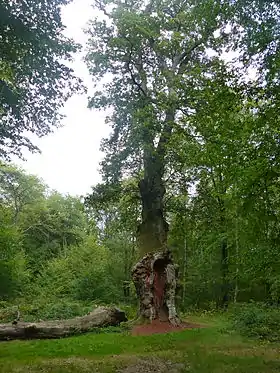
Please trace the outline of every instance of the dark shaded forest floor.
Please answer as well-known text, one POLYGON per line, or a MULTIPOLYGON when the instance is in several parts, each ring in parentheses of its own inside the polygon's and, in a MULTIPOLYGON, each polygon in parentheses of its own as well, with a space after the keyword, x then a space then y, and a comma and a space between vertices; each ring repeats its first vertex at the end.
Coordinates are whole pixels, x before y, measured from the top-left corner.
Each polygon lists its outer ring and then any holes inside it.
POLYGON ((199 373, 280 373, 280 344, 272 343, 266 343, 245 339, 236 333, 228 331, 226 320, 220 317, 198 317, 196 318, 188 318, 188 322, 208 326, 204 328, 192 329, 186 329, 175 333, 157 334, 146 336, 133 336, 128 332, 119 333, 107 332, 96 334, 89 334, 60 340, 24 341, 4 342, 0 344, 0 373, 94 373, 118 373, 178 373, 182 372, 199 373))

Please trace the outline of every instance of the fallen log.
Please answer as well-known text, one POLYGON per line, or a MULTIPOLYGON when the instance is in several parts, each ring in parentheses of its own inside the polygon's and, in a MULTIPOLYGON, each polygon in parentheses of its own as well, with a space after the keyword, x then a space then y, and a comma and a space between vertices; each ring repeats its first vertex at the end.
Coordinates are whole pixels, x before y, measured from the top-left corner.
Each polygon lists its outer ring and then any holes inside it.
POLYGON ((127 320, 124 312, 116 308, 98 307, 87 315, 66 320, 48 321, 44 321, 36 323, 20 322, 12 324, 0 324, 0 340, 31 339, 47 339, 60 338, 88 332, 97 327, 117 326, 122 322, 127 320))

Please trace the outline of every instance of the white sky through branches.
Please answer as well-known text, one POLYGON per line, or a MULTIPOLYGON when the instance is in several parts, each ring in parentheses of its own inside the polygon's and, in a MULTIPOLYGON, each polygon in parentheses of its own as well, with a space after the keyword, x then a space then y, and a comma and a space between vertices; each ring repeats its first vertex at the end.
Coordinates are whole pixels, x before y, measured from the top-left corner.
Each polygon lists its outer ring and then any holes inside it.
MULTIPOLYGON (((101 176, 98 171, 100 162, 103 156, 99 149, 102 138, 107 137, 110 131, 108 124, 105 124, 105 113, 94 110, 87 109, 87 94, 82 95, 75 95, 66 103, 63 111, 66 116, 63 122, 63 127, 59 129, 55 129, 54 133, 47 136, 41 139, 36 138, 32 138, 33 142, 41 149, 42 154, 31 154, 25 151, 24 156, 27 161, 23 162, 18 160, 14 161, 24 168, 28 173, 38 175, 52 189, 56 190, 64 194, 79 195, 84 195, 91 191, 91 187, 101 180, 101 176)), ((91 5, 94 0, 74 0, 72 3, 63 8, 62 14, 63 22, 67 27, 66 34, 85 47, 87 38, 83 31, 88 21, 97 15, 91 5)), ((93 85, 85 64, 82 59, 82 55, 77 55, 73 64, 73 68, 77 76, 81 77, 88 88, 90 92, 93 85)), ((237 56, 230 52, 224 54, 223 59, 229 60, 237 56)))
MULTIPOLYGON (((76 95, 66 103, 63 111, 66 116, 63 122, 64 127, 59 129, 55 129, 54 133, 40 139, 35 138, 34 142, 38 145, 43 154, 37 154, 23 153, 26 161, 22 162, 18 160, 16 162, 29 173, 34 174, 42 178, 49 187, 65 194, 78 195, 83 195, 91 191, 91 186, 102 180, 98 170, 100 162, 102 158, 102 154, 99 150, 101 138, 108 136, 109 130, 108 126, 105 122, 105 113, 87 109, 87 95, 76 95)), ((95 16, 94 12, 91 6, 93 0, 75 0, 63 9, 63 21, 67 28, 66 34, 73 38, 78 42, 85 45, 87 38, 83 31, 87 21, 95 16)), ((81 56, 77 56, 73 64, 76 75, 82 78, 89 89, 92 85, 91 80, 81 56)))

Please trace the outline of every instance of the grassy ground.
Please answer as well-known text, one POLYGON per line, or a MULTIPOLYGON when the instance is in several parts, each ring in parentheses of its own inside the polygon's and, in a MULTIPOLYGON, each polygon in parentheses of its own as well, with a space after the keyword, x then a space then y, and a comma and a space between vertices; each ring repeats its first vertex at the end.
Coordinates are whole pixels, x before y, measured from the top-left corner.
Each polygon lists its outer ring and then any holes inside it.
POLYGON ((225 373, 229 372, 244 373, 280 373, 280 344, 261 344, 257 342, 243 339, 237 334, 225 332, 226 326, 226 321, 220 317, 188 317, 189 321, 198 322, 207 326, 206 328, 187 330, 181 332, 168 334, 137 337, 126 334, 109 333, 84 335, 60 340, 26 341, 4 342, 0 344, 0 372, 7 373, 61 373, 112 372, 137 373, 162 372, 175 373, 179 372, 202 373, 225 373))

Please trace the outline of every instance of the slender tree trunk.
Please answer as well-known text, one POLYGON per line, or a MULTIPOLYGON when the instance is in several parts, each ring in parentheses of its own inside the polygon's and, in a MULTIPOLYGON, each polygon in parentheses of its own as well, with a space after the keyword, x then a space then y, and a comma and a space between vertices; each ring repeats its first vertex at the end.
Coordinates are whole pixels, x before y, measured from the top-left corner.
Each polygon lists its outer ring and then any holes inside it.
POLYGON ((222 234, 221 245, 221 282, 222 280, 221 289, 220 305, 222 309, 227 309, 229 301, 229 262, 228 241, 226 235, 226 226, 225 209, 224 202, 223 200, 219 198, 220 212, 221 230, 222 234))
POLYGON ((235 282, 234 299, 234 303, 237 303, 237 300, 239 291, 239 287, 238 283, 239 279, 239 240, 238 236, 239 232, 238 225, 238 218, 236 215, 236 223, 235 238, 236 256, 236 265, 235 278, 235 282))
POLYGON ((223 237, 221 245, 221 261, 222 259, 221 268, 222 275, 221 300, 221 305, 223 309, 227 309, 229 301, 229 293, 228 272, 228 248, 227 239, 223 237))
POLYGON ((184 255, 183 272, 183 295, 182 293, 183 299, 183 305, 185 306, 186 288, 186 281, 187 263, 187 239, 185 235, 184 240, 184 255))
POLYGON ((129 256, 128 249, 126 246, 124 249, 124 277, 125 279, 123 281, 123 290, 124 300, 127 301, 130 295, 130 290, 128 278, 129 278, 129 270, 130 272, 129 265, 129 256))

